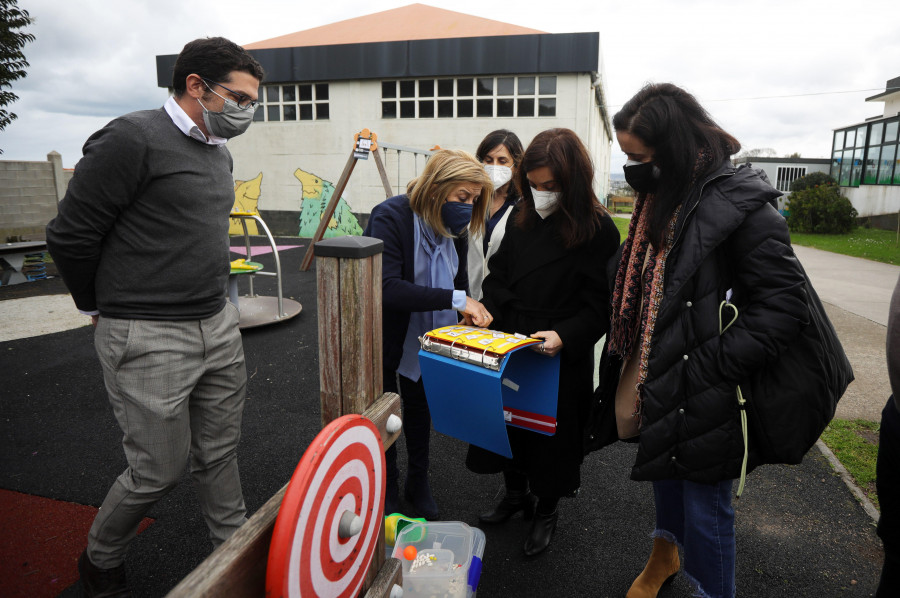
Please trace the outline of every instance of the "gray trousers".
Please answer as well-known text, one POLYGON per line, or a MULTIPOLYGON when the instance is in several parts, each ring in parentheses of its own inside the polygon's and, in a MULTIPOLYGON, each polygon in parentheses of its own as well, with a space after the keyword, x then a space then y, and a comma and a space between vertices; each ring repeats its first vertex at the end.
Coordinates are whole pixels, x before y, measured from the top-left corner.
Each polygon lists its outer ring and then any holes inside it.
POLYGON ((238 326, 239 312, 228 302, 218 314, 202 320, 184 321, 128 320, 100 317, 95 333, 95 343, 111 405, 123 433, 123 446, 128 466, 111 487, 89 532, 87 555, 96 566, 106 569, 121 565, 129 542, 135 537, 139 523, 151 507, 180 481, 190 457, 190 472, 197 485, 201 508, 214 547, 219 545, 247 520, 236 458, 247 380, 242 343, 238 326))

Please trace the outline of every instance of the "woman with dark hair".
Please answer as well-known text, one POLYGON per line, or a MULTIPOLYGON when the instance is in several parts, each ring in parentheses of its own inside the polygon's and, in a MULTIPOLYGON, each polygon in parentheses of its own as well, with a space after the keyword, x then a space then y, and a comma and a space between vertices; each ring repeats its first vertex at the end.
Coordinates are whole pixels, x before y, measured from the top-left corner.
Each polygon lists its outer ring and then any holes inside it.
MULTIPOLYGON (((383 390, 398 393, 402 398, 403 426, 408 458, 408 470, 404 494, 415 515, 433 520, 438 518, 438 508, 434 500, 428 479, 431 420, 418 362, 419 336, 433 329, 458 323, 460 313, 465 322, 479 326, 490 326, 491 316, 482 304, 467 295, 465 229, 483 230, 492 183, 481 164, 465 151, 439 150, 430 157, 421 175, 409 183, 407 194, 390 198, 374 207, 364 234, 383 240, 382 272, 383 286, 383 390)), ((385 512, 389 514, 400 510, 396 444, 386 451, 386 487, 385 512)))
POLYGON ((739 142, 719 127, 691 94, 672 84, 649 84, 623 106, 613 119, 617 140, 626 157, 625 178, 637 193, 630 229, 617 264, 612 301, 612 322, 598 392, 615 398, 619 438, 637 437, 638 449, 631 479, 653 481, 656 515, 653 548, 647 564, 627 593, 628 598, 653 597, 680 569, 678 546, 683 547, 685 570, 699 596, 732 597, 735 593, 735 535, 731 496, 733 479, 740 477, 745 450, 736 385, 778 355, 808 321, 803 272, 792 250, 786 223, 769 202, 780 194, 748 167, 735 168, 728 158, 740 150, 739 142), (721 333, 720 311, 725 301, 731 301, 740 317, 721 333))
POLYGON ((469 231, 468 258, 468 272, 470 295, 478 300, 482 297, 482 282, 489 272, 488 263, 499 247, 505 232, 506 222, 513 206, 519 199, 520 195, 512 179, 517 165, 521 159, 524 149, 520 140, 513 132, 505 129, 490 132, 478 146, 475 156, 484 166, 492 180, 494 187, 494 193, 489 206, 489 210, 483 233, 473 230, 469 231))
POLYGON ((466 466, 476 473, 504 473, 505 495, 494 510, 479 517, 482 523, 502 523, 519 511, 534 520, 524 546, 525 555, 534 556, 548 548, 558 520, 557 504, 560 497, 574 495, 580 486, 580 468, 583 456, 582 433, 593 388, 593 348, 609 325, 609 296, 606 265, 619 244, 619 232, 593 192, 593 167, 589 154, 575 133, 567 129, 552 129, 538 134, 525 152, 515 178, 523 196, 508 220, 504 241, 490 262, 491 273, 484 279, 482 303, 495 318, 493 329, 523 333, 544 340, 537 350, 549 356, 561 354, 556 433, 549 437, 518 428, 508 427, 512 460, 470 445, 466 466))

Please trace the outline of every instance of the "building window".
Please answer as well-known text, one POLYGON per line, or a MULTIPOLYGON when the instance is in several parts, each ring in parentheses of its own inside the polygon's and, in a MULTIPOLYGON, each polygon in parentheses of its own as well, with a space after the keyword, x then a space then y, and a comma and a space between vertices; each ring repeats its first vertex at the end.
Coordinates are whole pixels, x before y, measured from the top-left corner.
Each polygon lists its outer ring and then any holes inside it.
POLYGON ((254 115, 254 120, 264 122, 290 122, 312 120, 329 120, 329 83, 300 83, 298 84, 268 85, 260 88, 259 97, 260 106, 254 115))
POLYGON ((878 185, 900 185, 900 156, 898 156, 898 118, 894 117, 875 121, 835 132, 832 154, 831 176, 838 180, 841 186, 878 185))
POLYGON ((806 167, 778 167, 776 171, 776 187, 778 190, 786 193, 790 191, 791 184, 797 179, 806 175, 806 167))
POLYGON ((440 118, 547 117, 556 117, 556 99, 557 76, 500 76, 487 77, 402 80, 382 81, 381 108, 382 118, 391 119, 399 118, 422 119, 440 118))

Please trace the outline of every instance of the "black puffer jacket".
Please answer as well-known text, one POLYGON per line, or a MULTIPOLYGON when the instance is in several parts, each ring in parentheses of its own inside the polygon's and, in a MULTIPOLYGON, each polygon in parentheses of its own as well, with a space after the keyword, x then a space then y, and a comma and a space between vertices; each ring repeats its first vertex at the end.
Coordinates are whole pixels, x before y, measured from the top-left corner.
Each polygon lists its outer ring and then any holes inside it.
POLYGON ((686 202, 676 230, 676 239, 666 265, 664 293, 652 339, 644 391, 643 420, 637 456, 631 475, 634 480, 687 479, 698 482, 711 482, 739 477, 744 448, 735 390, 737 383, 776 357, 809 321, 802 270, 792 250, 785 220, 769 203, 778 193, 749 168, 735 168, 728 162, 704 182, 699 192, 686 202), (736 323, 720 337, 718 309, 730 288, 733 293, 731 300, 741 311, 736 323))

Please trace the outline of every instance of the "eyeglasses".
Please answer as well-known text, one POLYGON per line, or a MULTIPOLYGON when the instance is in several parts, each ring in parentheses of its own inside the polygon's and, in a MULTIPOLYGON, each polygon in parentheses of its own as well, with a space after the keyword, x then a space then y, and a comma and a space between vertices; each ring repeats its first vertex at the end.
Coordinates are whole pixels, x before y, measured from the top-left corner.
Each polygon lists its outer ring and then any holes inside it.
POLYGON ((244 110, 251 109, 255 109, 258 104, 258 100, 253 100, 245 94, 233 90, 217 82, 201 77, 201 79, 207 84, 208 88, 210 84, 219 86, 230 93, 237 98, 236 103, 238 107, 244 110))

